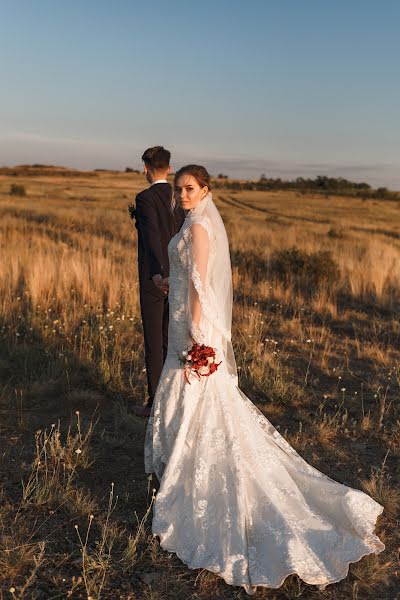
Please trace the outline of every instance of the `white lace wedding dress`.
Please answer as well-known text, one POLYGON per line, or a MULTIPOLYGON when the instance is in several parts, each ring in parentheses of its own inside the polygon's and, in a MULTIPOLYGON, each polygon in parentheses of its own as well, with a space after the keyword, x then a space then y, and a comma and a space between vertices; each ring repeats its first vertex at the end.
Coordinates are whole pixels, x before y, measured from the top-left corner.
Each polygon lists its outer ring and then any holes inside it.
POLYGON ((173 552, 192 569, 203 568, 218 574, 230 585, 241 586, 252 596, 257 586, 280 587, 286 577, 294 572, 305 582, 323 588, 346 577, 349 564, 368 554, 381 552, 386 547, 374 533, 375 522, 384 508, 365 493, 334 481, 305 462, 237 386, 236 368, 230 339, 232 287, 229 247, 221 218, 210 193, 196 208, 189 211, 182 228, 169 243, 170 277, 169 303, 170 307, 168 352, 148 422, 145 441, 145 471, 156 475, 161 484, 154 503, 152 531, 166 551, 173 552), (215 373, 198 381, 193 375, 190 386, 185 380, 177 355, 191 344, 189 331, 197 341, 203 341, 217 349, 217 355, 223 362, 215 373), (192 318, 196 302, 201 304, 201 320, 195 325, 192 318))

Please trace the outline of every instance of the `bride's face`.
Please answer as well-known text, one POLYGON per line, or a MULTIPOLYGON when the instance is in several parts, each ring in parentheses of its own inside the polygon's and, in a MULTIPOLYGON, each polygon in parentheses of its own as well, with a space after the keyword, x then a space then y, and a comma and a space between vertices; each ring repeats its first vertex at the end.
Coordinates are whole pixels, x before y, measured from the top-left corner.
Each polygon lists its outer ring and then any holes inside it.
POLYGON ((195 178, 192 175, 184 174, 177 179, 174 189, 175 197, 185 211, 195 207, 205 197, 208 192, 208 186, 201 187, 195 178))

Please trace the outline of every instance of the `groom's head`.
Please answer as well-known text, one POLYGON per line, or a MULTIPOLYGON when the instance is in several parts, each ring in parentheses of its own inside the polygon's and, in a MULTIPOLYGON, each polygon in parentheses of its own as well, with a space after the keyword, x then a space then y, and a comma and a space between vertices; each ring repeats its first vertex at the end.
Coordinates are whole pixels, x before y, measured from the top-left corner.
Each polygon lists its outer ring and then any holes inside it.
POLYGON ((142 158, 144 165, 144 173, 148 182, 151 183, 159 179, 165 179, 170 171, 170 161, 171 153, 162 146, 150 147, 143 153, 142 158))

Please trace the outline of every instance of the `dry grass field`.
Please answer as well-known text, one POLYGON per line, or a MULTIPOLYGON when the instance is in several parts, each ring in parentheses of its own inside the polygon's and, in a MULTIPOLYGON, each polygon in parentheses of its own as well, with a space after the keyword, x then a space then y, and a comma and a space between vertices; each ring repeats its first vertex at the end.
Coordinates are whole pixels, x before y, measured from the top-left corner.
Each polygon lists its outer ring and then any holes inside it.
MULTIPOLYGON (((188 570, 176 556, 162 550, 150 531, 152 503, 157 482, 143 471, 143 446, 146 421, 134 416, 129 407, 145 399, 145 374, 136 267, 136 231, 126 209, 138 190, 146 186, 143 176, 130 173, 21 170, 0 172, 0 598, 53 599, 192 600, 245 599, 246 594, 208 571, 188 570), (26 196, 9 195, 12 184, 25 186, 26 196)), ((388 549, 352 565, 347 579, 320 592, 291 575, 279 590, 258 589, 255 599, 394 600, 399 597, 400 419, 400 203, 280 192, 240 192, 218 189, 214 197, 226 224, 231 246, 235 294, 233 338, 242 389, 307 461, 334 479, 365 491, 386 507, 376 529, 388 549)))

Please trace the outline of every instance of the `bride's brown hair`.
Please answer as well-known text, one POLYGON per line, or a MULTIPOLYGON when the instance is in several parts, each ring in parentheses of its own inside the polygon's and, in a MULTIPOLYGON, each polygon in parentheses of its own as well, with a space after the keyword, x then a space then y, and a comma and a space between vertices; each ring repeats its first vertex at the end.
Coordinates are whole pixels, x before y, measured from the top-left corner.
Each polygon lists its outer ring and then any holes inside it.
POLYGON ((194 164, 190 164, 182 167, 175 173, 174 180, 174 185, 176 185, 177 179, 181 176, 186 174, 194 177, 199 185, 203 187, 207 186, 209 191, 211 190, 211 183, 210 185, 211 178, 204 166, 194 164))

